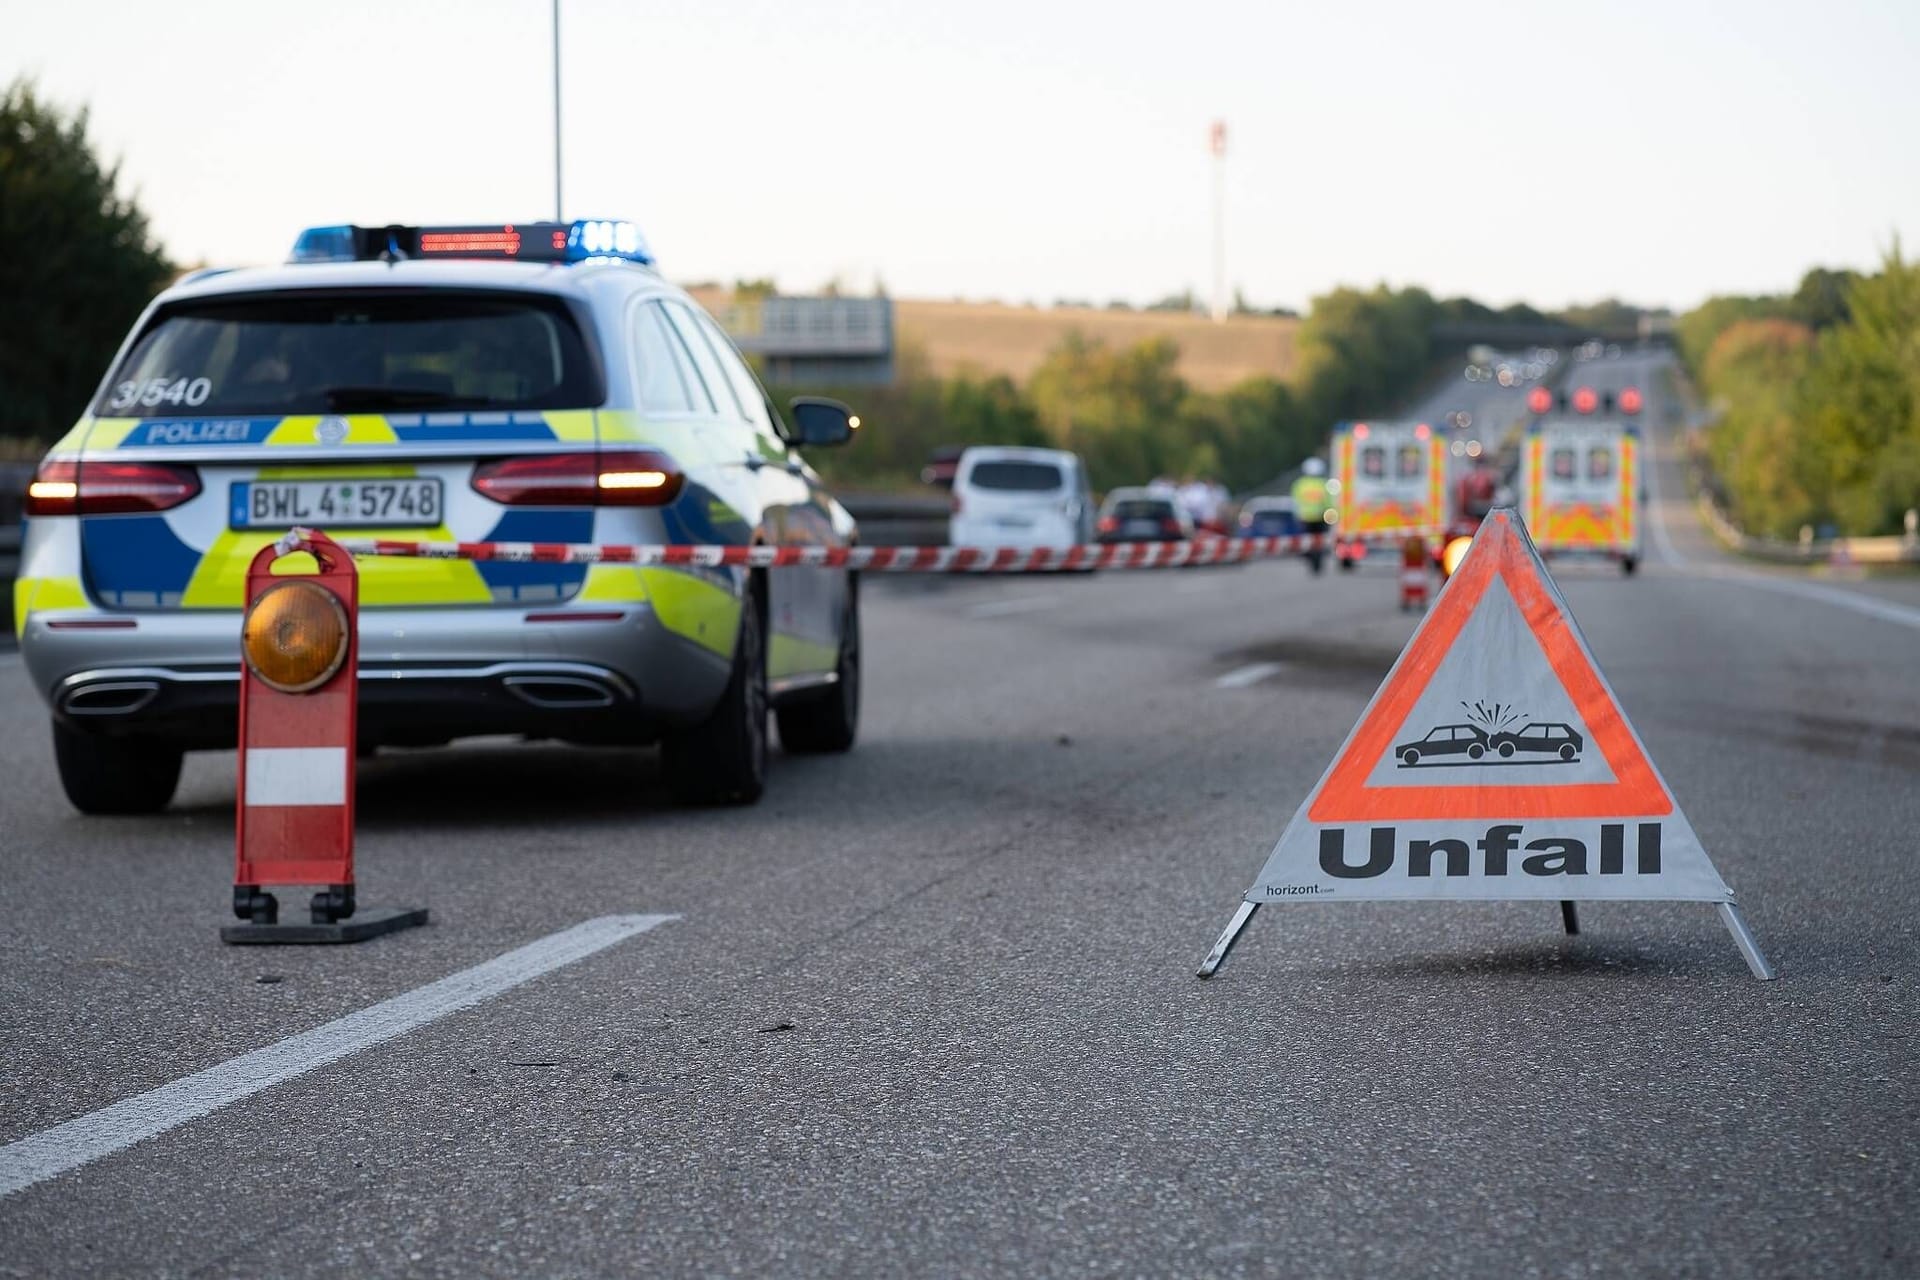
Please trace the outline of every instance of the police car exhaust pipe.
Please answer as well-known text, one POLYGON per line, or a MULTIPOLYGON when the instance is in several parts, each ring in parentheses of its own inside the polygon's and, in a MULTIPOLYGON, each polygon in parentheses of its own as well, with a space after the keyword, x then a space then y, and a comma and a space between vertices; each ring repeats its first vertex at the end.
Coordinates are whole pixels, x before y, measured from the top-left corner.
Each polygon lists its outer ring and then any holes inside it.
POLYGON ((160 694, 160 685, 150 681, 124 681, 84 686, 67 693, 61 701, 60 711, 73 716, 101 717, 131 714, 142 710, 160 694))
POLYGON ((521 676, 508 678, 501 682, 508 691, 531 706, 549 710, 567 710, 613 706, 618 699, 616 693, 605 684, 588 678, 565 676, 521 676))

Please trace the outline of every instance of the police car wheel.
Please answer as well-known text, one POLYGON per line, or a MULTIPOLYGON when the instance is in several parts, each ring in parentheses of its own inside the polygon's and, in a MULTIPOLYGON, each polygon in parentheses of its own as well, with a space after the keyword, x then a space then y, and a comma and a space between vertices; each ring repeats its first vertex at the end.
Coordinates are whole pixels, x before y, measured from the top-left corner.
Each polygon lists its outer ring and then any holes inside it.
POLYGON ((860 625, 857 598, 850 584, 848 601, 842 623, 836 683, 818 696, 779 709, 776 713, 782 747, 790 753, 828 753, 849 751, 856 739, 860 699, 860 625))
POLYGON ((86 733, 57 720, 52 723, 56 763, 65 795, 78 811, 92 815, 119 815, 153 813, 165 808, 174 795, 181 770, 183 752, 157 744, 86 733))
POLYGON ((768 698, 765 661, 764 626, 760 589, 756 585, 744 602, 730 677, 721 699, 707 719, 695 727, 669 735, 661 743, 666 786, 677 802, 690 805, 749 804, 758 800, 765 788, 768 698))

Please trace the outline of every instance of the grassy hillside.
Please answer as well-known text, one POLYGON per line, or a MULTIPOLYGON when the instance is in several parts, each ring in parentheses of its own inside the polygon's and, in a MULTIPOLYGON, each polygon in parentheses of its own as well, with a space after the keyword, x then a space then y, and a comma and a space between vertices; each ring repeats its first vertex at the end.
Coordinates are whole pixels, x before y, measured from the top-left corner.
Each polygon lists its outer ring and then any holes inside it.
POLYGON ((1118 350, 1155 338, 1169 338, 1179 347, 1178 375, 1196 390, 1220 392, 1252 376, 1286 379, 1294 367, 1297 319, 1238 315, 1217 326, 1207 317, 1184 313, 1118 311, 1067 308, 1041 309, 992 304, 896 300, 896 327, 901 344, 925 351, 934 373, 943 376, 966 371, 1003 374, 1023 383, 1069 332, 1075 330, 1118 350))
MULTIPOLYGON (((1195 390, 1221 392, 1253 376, 1285 380, 1294 369, 1298 319, 1266 316, 1235 316, 1219 326, 1196 314, 1071 308, 1046 309, 998 304, 895 299, 896 336, 901 348, 926 357, 927 372, 943 378, 958 374, 1003 375, 1023 384, 1069 332, 1075 330, 1118 351, 1163 336, 1179 346, 1176 373, 1195 390)), ((703 288, 694 291, 701 304, 718 313, 728 300, 724 290, 703 288)))

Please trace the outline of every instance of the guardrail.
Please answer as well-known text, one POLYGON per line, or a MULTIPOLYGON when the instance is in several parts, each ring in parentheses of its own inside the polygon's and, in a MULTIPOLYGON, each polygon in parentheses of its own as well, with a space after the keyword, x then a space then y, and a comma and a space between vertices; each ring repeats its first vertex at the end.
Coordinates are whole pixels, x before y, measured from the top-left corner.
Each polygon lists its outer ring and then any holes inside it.
POLYGON ((1806 538, 1796 541, 1750 535, 1736 525, 1703 485, 1697 489, 1696 504, 1704 522, 1724 545, 1745 555, 1776 563, 1806 565, 1848 562, 1859 565, 1920 563, 1920 535, 1911 532, 1903 536, 1806 538))
POLYGON ((944 494, 872 494, 853 493, 836 495, 859 524, 861 542, 871 546, 940 545, 947 542, 950 524, 951 499, 944 494))

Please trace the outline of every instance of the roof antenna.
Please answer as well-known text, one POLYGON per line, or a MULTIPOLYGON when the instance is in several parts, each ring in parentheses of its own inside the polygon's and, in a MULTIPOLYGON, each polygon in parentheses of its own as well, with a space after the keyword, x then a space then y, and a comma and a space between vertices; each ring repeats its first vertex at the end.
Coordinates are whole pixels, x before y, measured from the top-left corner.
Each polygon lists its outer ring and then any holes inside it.
POLYGON ((407 254, 400 246, 400 233, 402 228, 396 225, 385 228, 386 245, 379 256, 380 260, 392 265, 407 258, 407 254))

